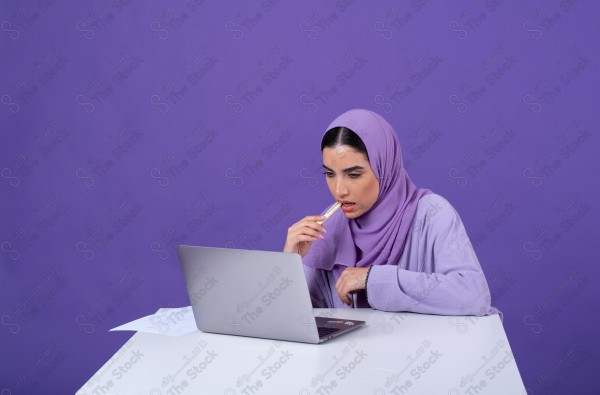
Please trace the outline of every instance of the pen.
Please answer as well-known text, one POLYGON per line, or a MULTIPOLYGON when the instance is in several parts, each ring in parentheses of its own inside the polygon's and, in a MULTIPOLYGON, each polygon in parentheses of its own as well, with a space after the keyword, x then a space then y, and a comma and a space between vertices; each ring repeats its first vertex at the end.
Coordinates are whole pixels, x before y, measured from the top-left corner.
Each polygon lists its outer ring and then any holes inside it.
POLYGON ((321 224, 331 216, 341 205, 341 203, 337 202, 331 207, 330 207, 324 215, 326 218, 322 221, 317 221, 318 224, 321 224))

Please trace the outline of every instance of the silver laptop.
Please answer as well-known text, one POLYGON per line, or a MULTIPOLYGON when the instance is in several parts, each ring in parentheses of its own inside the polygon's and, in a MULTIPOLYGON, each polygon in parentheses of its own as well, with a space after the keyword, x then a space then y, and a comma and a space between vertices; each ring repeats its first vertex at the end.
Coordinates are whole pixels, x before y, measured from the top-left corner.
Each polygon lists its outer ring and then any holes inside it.
POLYGON ((363 321, 314 316, 308 288, 300 255, 292 253, 179 245, 177 250, 197 327, 204 332, 264 338, 309 343, 320 343, 353 330, 365 324, 363 321))

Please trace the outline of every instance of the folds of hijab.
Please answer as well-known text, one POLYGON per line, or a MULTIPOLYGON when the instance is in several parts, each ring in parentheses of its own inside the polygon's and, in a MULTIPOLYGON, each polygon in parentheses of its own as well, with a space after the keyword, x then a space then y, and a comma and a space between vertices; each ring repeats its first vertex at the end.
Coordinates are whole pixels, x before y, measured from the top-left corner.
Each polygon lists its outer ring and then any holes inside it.
POLYGON ((417 188, 410 179, 403 165, 401 150, 397 134, 390 124, 378 114, 364 109, 353 109, 342 114, 331 123, 327 130, 336 127, 346 127, 355 132, 362 140, 366 146, 370 164, 379 182, 379 195, 371 209, 356 219, 348 219, 342 210, 337 210, 324 224, 327 231, 324 239, 316 239, 303 259, 305 265, 316 268, 333 271, 336 281, 346 267, 367 267, 373 265, 394 265, 398 263, 403 252, 406 240, 413 221, 419 200, 423 196, 432 192, 427 189, 417 188))

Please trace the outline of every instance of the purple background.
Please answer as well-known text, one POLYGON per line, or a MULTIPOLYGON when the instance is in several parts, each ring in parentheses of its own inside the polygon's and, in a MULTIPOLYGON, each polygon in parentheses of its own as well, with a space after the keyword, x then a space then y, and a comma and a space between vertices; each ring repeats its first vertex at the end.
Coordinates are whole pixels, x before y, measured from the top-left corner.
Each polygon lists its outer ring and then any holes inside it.
POLYGON ((292 2, 116 1, 65 2, 49 0, 3 2, 0 12, 1 78, 0 210, 1 394, 71 393, 84 384, 132 333, 107 333, 110 328, 166 307, 189 305, 175 251, 177 243, 281 251, 288 227, 306 215, 319 214, 332 200, 321 172, 320 139, 330 120, 349 108, 364 107, 381 113, 398 131, 409 174, 417 186, 429 188, 448 199, 462 216, 491 288, 493 304, 505 313, 504 326, 529 393, 591 393, 600 388, 591 361, 598 355, 597 318, 589 314, 598 298, 598 162, 592 158, 598 152, 600 8, 596 1, 549 1, 371 2, 333 1, 292 2))

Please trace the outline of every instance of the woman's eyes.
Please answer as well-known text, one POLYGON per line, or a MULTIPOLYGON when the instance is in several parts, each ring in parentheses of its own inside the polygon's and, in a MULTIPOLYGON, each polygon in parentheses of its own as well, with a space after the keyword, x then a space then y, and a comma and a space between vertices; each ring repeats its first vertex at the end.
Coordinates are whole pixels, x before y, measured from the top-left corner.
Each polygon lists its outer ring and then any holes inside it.
MULTIPOLYGON (((349 176, 347 177, 355 179, 360 177, 362 175, 360 174, 352 173, 347 175, 349 176)), ((327 175, 325 176, 329 178, 330 178, 334 176, 334 173, 332 172, 324 172, 323 174, 327 175)))

